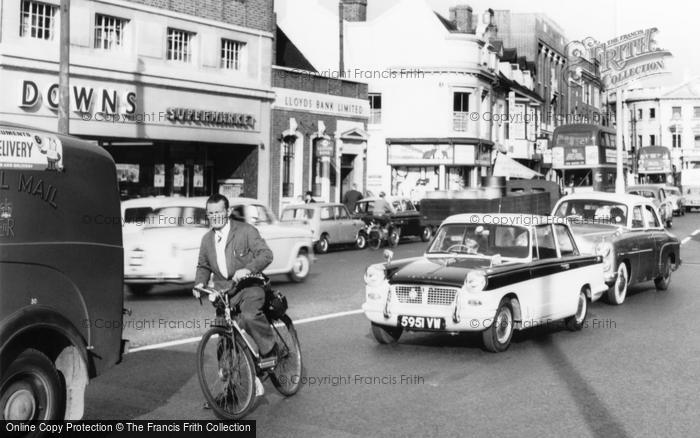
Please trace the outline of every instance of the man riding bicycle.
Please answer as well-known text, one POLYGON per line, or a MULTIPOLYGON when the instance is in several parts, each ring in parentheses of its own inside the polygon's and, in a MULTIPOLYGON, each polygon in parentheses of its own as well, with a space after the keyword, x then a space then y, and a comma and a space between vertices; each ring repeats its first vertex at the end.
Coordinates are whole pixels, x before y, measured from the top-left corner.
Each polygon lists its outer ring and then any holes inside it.
MULTIPOLYGON (((206 213, 212 229, 204 235, 201 242, 195 280, 195 288, 205 286, 213 274, 214 287, 218 289, 229 289, 231 285, 252 274, 259 274, 273 261, 273 253, 254 226, 229 218, 229 203, 227 198, 220 194, 214 194, 206 201, 206 213)), ((269 360, 277 356, 275 339, 269 322, 263 312, 265 301, 265 291, 260 286, 252 286, 243 289, 231 298, 230 305, 240 307, 240 325, 252 336, 260 351, 262 360, 269 360)), ((200 292, 193 288, 193 296, 200 298, 200 292)), ((257 388, 262 388, 261 383, 257 388)))

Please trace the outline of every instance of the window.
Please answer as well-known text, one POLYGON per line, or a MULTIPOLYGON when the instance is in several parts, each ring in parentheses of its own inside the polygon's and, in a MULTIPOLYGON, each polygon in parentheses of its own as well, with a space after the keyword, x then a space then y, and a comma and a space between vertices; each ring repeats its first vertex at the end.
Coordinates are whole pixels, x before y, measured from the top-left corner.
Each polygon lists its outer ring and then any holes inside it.
POLYGON ((570 234, 566 226, 561 224, 556 224, 554 225, 557 235, 557 239, 559 243, 561 256, 567 256, 578 255, 570 234))
POLYGON ((282 161, 283 159, 282 168, 282 196, 287 197, 293 196, 294 192, 293 187, 293 178, 294 158, 294 150, 296 138, 295 136, 289 136, 284 138, 282 145, 282 161))
POLYGON ((191 49, 194 33, 176 29, 168 28, 167 59, 186 63, 190 63, 192 60, 192 51, 191 49))
POLYGON ((98 49, 113 50, 123 46, 124 44, 124 30, 127 20, 115 17, 99 14, 95 14, 95 29, 94 48, 98 49))
POLYGON ((672 147, 675 148, 681 148, 681 135, 679 134, 673 134, 672 137, 672 147))
POLYGON ((540 226, 536 228, 537 247, 538 249, 539 259, 557 258, 557 254, 556 247, 552 230, 551 226, 547 225, 545 226, 540 226))
POLYGON ((453 95, 453 131, 466 131, 469 118, 468 119, 469 103, 469 98, 470 94, 465 92, 455 92, 453 95))
POLYGON ((673 106, 675 107, 672 107, 672 118, 675 119, 679 119, 683 116, 682 115, 681 107, 677 106, 673 106))
POLYGON ((650 146, 654 146, 655 144, 655 135, 650 135, 650 140, 649 144, 650 146))
POLYGON ((20 28, 20 36, 46 40, 53 40, 56 32, 55 27, 56 19, 58 12, 58 6, 35 1, 23 0, 21 5, 20 28))
POLYGON ((694 118, 698 119, 699 117, 700 119, 700 107, 696 107, 698 106, 694 107, 694 118))
POLYGON ((656 213, 652 207, 647 205, 644 210, 646 227, 649 228, 660 228, 660 222, 658 218, 656 213))
POLYGON ((643 218, 641 206, 635 206, 633 210, 632 227, 633 228, 644 228, 644 220, 643 218))
POLYGON ((220 67, 224 69, 237 70, 241 69, 242 56, 243 48, 245 47, 245 43, 227 39, 221 39, 221 63, 220 67))
POLYGON ((643 111, 642 109, 638 109, 638 120, 642 120, 643 118, 643 111))
POLYGON ((333 220, 334 218, 334 214, 332 210, 332 207, 323 207, 320 212, 320 219, 323 220, 333 220))
POLYGON ((638 135, 638 142, 637 146, 641 147, 643 144, 642 135, 638 135))
POLYGON ((381 122, 382 98, 381 94, 374 94, 370 93, 369 95, 370 109, 370 113, 369 124, 380 124, 381 122))
POLYGON ((336 209, 336 218, 346 220, 350 219, 350 216, 348 211, 346 207, 344 206, 337 206, 336 209))
POLYGON ((655 108, 650 108, 649 111, 649 118, 651 119, 655 119, 655 108))

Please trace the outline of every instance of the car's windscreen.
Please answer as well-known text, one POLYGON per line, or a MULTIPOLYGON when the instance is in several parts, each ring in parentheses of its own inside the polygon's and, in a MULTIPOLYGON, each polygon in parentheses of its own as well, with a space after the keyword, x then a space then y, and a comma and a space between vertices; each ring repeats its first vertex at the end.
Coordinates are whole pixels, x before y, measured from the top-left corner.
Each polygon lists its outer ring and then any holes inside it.
POLYGON ((680 190, 676 188, 667 188, 666 191, 667 191, 669 195, 673 195, 678 196, 680 195, 680 190))
POLYGON ((306 219, 312 219, 314 216, 314 209, 300 208, 298 209, 287 209, 282 212, 280 220, 283 221, 301 220, 306 219))
POLYGON ((170 207, 164 207, 156 209, 146 220, 146 226, 153 228, 178 227, 208 227, 205 209, 196 207, 180 206, 172 206, 170 207))
POLYGON ((628 211, 626 205, 611 201, 597 200, 581 199, 579 200, 571 200, 562 202, 555 212, 554 216, 576 220, 615 225, 625 225, 627 220, 628 211))
POLYGON ((654 192, 649 190, 629 190, 628 193, 631 194, 645 197, 646 198, 652 198, 652 199, 656 197, 654 192))
POLYGON ((150 207, 136 207, 125 209, 124 216, 124 223, 144 223, 146 219, 149 215, 153 213, 153 209, 150 207))
POLYGON ((498 254, 503 257, 520 258, 528 258, 530 241, 528 229, 524 227, 492 224, 448 224, 441 227, 427 252, 434 254, 452 253, 457 254, 468 254, 492 256, 498 254))

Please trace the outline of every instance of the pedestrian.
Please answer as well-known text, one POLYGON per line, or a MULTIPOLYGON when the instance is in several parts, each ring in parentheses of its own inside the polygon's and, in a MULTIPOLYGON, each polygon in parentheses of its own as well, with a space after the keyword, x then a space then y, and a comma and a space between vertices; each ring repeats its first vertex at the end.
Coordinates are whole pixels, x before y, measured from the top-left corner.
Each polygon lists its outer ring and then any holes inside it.
POLYGON ((352 189, 346 192, 343 198, 343 204, 345 204, 349 212, 353 212, 356 203, 364 197, 361 192, 357 190, 357 184, 352 182, 352 189))
MULTIPOLYGON (((202 237, 195 279, 195 287, 204 287, 213 275, 214 287, 218 289, 229 289, 233 284, 252 274, 259 274, 273 261, 273 253, 255 227, 245 222, 236 221, 229 217, 229 200, 221 194, 214 194, 206 200, 206 213, 212 229, 202 237)), ((240 321, 243 327, 254 339, 262 356, 262 361, 270 361, 277 355, 275 339, 269 323, 263 312, 265 292, 261 286, 253 286, 242 289, 230 299, 231 308, 240 307, 240 321)), ((262 395, 264 391, 261 382, 256 381, 256 395, 262 395)), ((200 298, 200 292, 193 288, 193 296, 200 298)))
POLYGON ((304 203, 308 204, 309 203, 314 203, 316 202, 312 196, 312 191, 307 191, 305 194, 304 203))

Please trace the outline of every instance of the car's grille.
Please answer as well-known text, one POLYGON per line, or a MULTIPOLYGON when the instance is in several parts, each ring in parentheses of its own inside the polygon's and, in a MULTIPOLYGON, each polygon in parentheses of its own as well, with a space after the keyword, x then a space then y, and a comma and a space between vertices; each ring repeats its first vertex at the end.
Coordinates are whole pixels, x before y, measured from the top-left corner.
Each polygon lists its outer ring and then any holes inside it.
POLYGON ((132 266, 142 266, 144 265, 145 253, 143 250, 139 249, 134 249, 131 253, 129 259, 129 265, 132 266))
POLYGON ((426 286, 395 285, 393 288, 399 302, 407 304, 447 305, 451 305, 454 301, 458 288, 453 288, 426 286))

